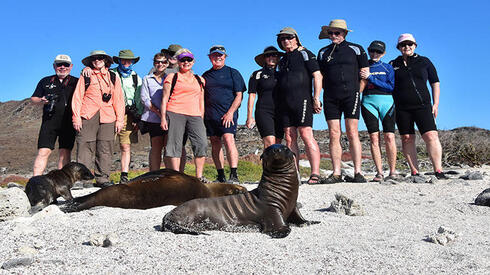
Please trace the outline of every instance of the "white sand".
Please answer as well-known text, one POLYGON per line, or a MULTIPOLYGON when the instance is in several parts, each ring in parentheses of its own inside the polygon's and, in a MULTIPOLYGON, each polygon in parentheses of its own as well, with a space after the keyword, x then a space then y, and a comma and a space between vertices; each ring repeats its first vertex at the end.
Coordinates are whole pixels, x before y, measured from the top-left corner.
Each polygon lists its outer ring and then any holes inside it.
MULTIPOLYGON (((0 270, 0 274, 92 274, 96 273, 179 274, 187 273, 202 274, 285 274, 324 274, 328 273, 341 274, 375 273, 382 274, 431 274, 435 273, 466 274, 490 274, 490 207, 478 206, 471 204, 479 193, 490 186, 490 181, 487 175, 484 180, 474 181, 451 180, 441 181, 435 184, 415 184, 383 185, 375 183, 356 184, 348 183, 318 186, 300 185, 299 201, 303 206, 300 210, 306 219, 322 221, 318 224, 301 228, 293 227, 290 235, 283 239, 273 239, 261 233, 232 233, 209 231, 209 235, 191 236, 159 231, 162 218, 174 206, 168 206, 147 210, 129 210, 103 207, 77 213, 60 214, 40 219, 26 218, 0 223, 0 233, 2 237, 0 248, 0 264, 12 259, 28 257, 34 260, 31 264, 0 270), (341 193, 354 200, 364 208, 366 216, 352 217, 324 211, 334 199, 335 193, 341 193), (425 236, 436 233, 439 226, 445 226, 460 234, 455 241, 445 246, 424 241, 425 236), (119 243, 106 248, 87 245, 90 235, 96 233, 114 233, 118 235, 119 243), (25 253, 25 247, 35 247, 33 256, 25 253)), ((95 190, 73 190, 74 197, 95 190)), ((257 185, 247 185, 250 190, 257 185)))

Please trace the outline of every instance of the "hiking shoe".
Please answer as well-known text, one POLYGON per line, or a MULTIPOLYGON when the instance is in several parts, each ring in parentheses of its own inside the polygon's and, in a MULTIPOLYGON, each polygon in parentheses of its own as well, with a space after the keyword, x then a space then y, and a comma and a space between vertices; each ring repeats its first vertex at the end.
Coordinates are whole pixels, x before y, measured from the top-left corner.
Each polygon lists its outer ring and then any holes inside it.
POLYGON ((321 182, 324 184, 331 184, 343 182, 341 175, 336 175, 332 174, 327 178, 322 180, 321 182))
POLYGON ((112 182, 104 182, 102 183, 94 183, 93 186, 95 187, 104 188, 115 184, 112 182))
POLYGON ((319 176, 321 175, 315 174, 311 174, 309 178, 306 183, 310 185, 323 184, 323 179, 319 176))
POLYGON ((446 176, 444 172, 435 172, 435 177, 438 179, 448 179, 450 178, 446 176))
POLYGON ((129 181, 128 176, 124 175, 120 177, 120 180, 119 184, 125 184, 129 181))
POLYGON ((215 182, 219 182, 224 183, 226 182, 226 177, 224 176, 220 176, 218 175, 215 181, 215 182))
POLYGON ((357 173, 353 176, 355 177, 345 176, 344 179, 346 182, 361 183, 367 182, 367 181, 363 175, 360 174, 362 173, 357 173))
POLYGON ((399 181, 403 179, 403 177, 401 175, 397 174, 390 174, 389 176, 384 179, 386 180, 390 180, 399 181))
POLYGON ((239 181, 238 176, 234 175, 230 175, 230 177, 228 181, 227 182, 227 183, 238 184, 241 182, 239 181))
POLYGON ((203 183, 210 183, 210 181, 206 178, 203 176, 202 176, 198 179, 203 183))

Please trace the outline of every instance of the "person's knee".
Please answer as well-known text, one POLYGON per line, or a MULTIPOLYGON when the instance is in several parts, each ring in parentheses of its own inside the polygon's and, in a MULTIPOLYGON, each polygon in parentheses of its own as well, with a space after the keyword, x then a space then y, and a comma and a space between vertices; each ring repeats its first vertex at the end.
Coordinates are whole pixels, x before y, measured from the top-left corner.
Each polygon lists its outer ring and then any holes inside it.
POLYGON ((394 133, 384 133, 384 142, 387 144, 392 145, 390 144, 395 144, 395 137, 394 133))
POLYGON ((405 135, 401 135, 401 139, 403 144, 407 144, 414 143, 415 139, 415 135, 407 134, 405 135))
POLYGON ((370 144, 373 146, 378 146, 379 144, 379 134, 377 133, 372 133, 374 134, 370 134, 370 144))
POLYGON ((436 131, 429 131, 425 133, 422 136, 425 142, 428 143, 436 142, 439 140, 438 136, 438 132, 436 131))
POLYGON ((347 137, 349 141, 354 141, 359 140, 359 134, 357 128, 350 128, 352 129, 348 129, 346 132, 347 137))
POLYGON ((121 152, 130 152, 130 144, 120 144, 120 148, 121 152))
POLYGON ((38 151, 38 156, 42 158, 48 158, 50 155, 52 151, 51 149, 47 148, 40 148, 38 151))

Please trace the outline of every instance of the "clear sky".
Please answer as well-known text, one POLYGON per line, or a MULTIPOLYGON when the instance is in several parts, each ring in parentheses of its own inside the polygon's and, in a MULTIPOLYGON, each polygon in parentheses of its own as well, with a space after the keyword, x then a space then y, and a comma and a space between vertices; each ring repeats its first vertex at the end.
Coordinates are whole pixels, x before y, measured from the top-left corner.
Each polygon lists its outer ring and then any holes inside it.
MULTIPOLYGON (((285 25, 297 29, 302 44, 316 54, 320 48, 330 43, 329 40, 319 40, 318 35, 322 25, 328 25, 331 19, 343 18, 347 21, 348 28, 355 31, 347 35, 347 40, 361 45, 366 49, 372 40, 383 40, 387 45, 386 63, 400 54, 395 47, 398 35, 407 32, 413 33, 418 43, 417 53, 430 58, 438 71, 441 87, 441 97, 437 124, 440 129, 450 129, 461 126, 474 126, 490 129, 488 66, 490 60, 487 47, 490 43, 490 25, 488 19, 490 1, 426 1, 255 1, 129 1, 121 0, 91 1, 33 1, 3 0, 0 12, 0 23, 3 32, 0 48, 4 65, 0 67, 0 101, 19 100, 30 97, 40 79, 53 73, 52 63, 55 56, 60 53, 70 54, 74 64, 72 75, 78 75, 82 67, 81 60, 95 49, 101 49, 112 55, 117 55, 120 49, 130 49, 142 59, 133 67, 141 75, 146 74, 152 65, 153 54, 175 42, 193 51, 196 57, 195 72, 201 74, 211 67, 207 54, 210 46, 217 44, 224 44, 229 54, 226 64, 239 70, 247 83, 252 71, 259 69, 253 58, 269 45, 277 46, 275 36, 285 25)), ((315 116, 314 129, 327 129, 323 114, 315 116)), ((247 94, 240 109, 239 124, 245 124, 247 94)), ((365 129, 364 123, 360 121, 360 128, 365 129)))

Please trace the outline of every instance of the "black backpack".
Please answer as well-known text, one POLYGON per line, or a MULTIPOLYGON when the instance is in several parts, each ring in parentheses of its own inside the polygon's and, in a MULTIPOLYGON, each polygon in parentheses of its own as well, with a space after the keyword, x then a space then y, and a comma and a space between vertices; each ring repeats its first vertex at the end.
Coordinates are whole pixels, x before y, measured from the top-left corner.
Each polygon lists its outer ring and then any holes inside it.
MULTIPOLYGON (((109 70, 110 75, 110 79, 113 85, 115 85, 116 79, 116 74, 114 72, 110 71, 109 70)), ((87 90, 90 85, 90 77, 84 76, 82 77, 84 77, 85 85, 85 90, 87 90)))

